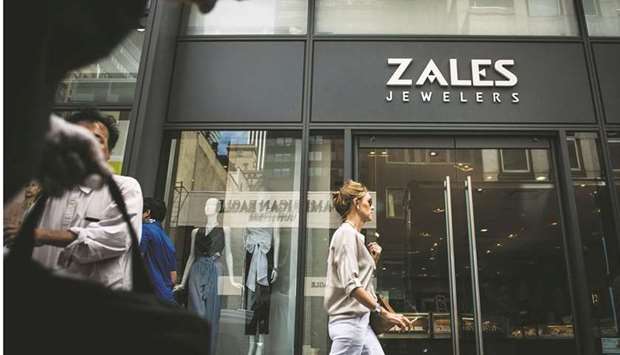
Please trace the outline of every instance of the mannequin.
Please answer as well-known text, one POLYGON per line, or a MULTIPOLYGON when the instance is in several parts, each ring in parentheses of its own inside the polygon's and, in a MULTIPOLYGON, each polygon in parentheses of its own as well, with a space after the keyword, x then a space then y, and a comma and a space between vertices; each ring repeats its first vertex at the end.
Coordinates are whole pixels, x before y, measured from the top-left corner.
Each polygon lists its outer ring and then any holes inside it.
POLYGON ((191 244, 190 253, 181 283, 176 287, 174 291, 188 287, 188 308, 196 313, 210 323, 209 338, 210 353, 215 355, 221 307, 218 286, 218 280, 221 273, 221 253, 224 252, 230 281, 233 286, 238 288, 242 286, 234 282, 233 271, 233 259, 230 247, 230 228, 221 226, 218 217, 221 207, 221 201, 215 198, 209 198, 205 204, 206 227, 196 228, 191 232, 191 244))
POLYGON ((264 350, 264 334, 268 334, 269 330, 270 302, 271 286, 278 278, 278 261, 280 242, 279 228, 247 228, 244 234, 244 243, 246 251, 246 256, 244 286, 244 300, 245 310, 253 310, 251 318, 246 320, 246 332, 249 336, 249 346, 248 355, 262 355, 264 350))

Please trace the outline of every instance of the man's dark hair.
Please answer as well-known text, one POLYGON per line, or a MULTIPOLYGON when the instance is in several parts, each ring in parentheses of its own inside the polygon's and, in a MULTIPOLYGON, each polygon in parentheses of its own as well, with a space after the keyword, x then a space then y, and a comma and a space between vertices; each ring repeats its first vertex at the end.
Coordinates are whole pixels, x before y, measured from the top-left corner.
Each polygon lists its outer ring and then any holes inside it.
POLYGON ((118 125, 115 119, 111 116, 102 114, 100 111, 94 108, 85 108, 74 113, 66 119, 68 122, 76 124, 80 122, 98 122, 102 124, 107 128, 108 132, 108 148, 111 152, 115 146, 118 140, 120 135, 118 125))
POLYGON ((143 213, 150 209, 150 218, 154 219, 161 223, 165 217, 167 209, 164 202, 160 200, 149 197, 145 197, 143 201, 143 213))

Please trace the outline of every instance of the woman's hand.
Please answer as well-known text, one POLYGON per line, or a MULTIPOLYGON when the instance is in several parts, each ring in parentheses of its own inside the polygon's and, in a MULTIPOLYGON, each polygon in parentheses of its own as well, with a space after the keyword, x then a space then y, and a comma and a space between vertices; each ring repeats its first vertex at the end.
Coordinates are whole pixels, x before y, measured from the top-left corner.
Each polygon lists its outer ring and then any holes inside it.
POLYGON ((381 246, 377 243, 376 242, 372 242, 368 244, 367 247, 371 255, 375 261, 375 263, 377 263, 381 254, 382 250, 381 246))
POLYGON ((406 330, 410 329, 413 325, 413 321, 410 320, 406 317, 404 315, 390 312, 384 309, 381 310, 380 316, 392 324, 400 328, 400 330, 406 330))

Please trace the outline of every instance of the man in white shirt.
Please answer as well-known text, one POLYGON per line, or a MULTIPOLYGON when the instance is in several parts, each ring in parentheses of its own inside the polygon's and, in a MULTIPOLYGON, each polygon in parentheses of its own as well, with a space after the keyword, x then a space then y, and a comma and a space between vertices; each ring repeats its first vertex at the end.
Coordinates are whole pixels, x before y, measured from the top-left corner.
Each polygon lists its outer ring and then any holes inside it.
MULTIPOLYGON (((98 282, 109 288, 131 289, 131 239, 126 225, 119 210, 110 195, 107 186, 97 191, 82 185, 64 193, 61 197, 48 200, 39 226, 34 232, 36 244, 43 244, 35 248, 32 258, 47 267, 71 275, 98 282)), ((98 142, 106 161, 109 160, 110 154, 118 139, 119 133, 116 122, 112 117, 102 115, 98 110, 88 109, 72 115, 67 121, 83 127, 93 133, 98 142)), ((134 178, 115 175, 114 179, 121 189, 133 227, 140 237, 142 224, 141 218, 143 199, 139 183, 134 178)))

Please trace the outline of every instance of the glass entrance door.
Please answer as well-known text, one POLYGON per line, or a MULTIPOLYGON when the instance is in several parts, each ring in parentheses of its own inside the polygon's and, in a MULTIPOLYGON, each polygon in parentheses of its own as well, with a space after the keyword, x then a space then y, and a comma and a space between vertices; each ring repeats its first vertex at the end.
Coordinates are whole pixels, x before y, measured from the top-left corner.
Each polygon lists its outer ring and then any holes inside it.
POLYGON ((386 354, 453 354, 457 355, 576 354, 573 324, 558 200, 551 151, 546 139, 532 138, 411 137, 358 137, 356 176, 377 196, 376 225, 365 231, 367 241, 377 241, 383 248, 382 258, 377 270, 377 289, 396 310, 414 320, 414 330, 405 333, 391 332, 379 336, 386 354))

